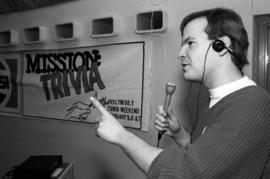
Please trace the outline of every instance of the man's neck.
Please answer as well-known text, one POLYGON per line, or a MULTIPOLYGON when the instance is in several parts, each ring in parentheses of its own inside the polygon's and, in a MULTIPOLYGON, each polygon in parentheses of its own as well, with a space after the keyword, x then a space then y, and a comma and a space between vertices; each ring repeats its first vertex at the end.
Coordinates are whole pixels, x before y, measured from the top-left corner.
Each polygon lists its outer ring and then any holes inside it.
POLYGON ((232 69, 228 70, 217 69, 219 70, 215 71, 217 72, 207 76, 209 77, 204 79, 204 84, 208 89, 218 88, 217 87, 233 82, 242 78, 243 76, 239 70, 235 68, 232 69))

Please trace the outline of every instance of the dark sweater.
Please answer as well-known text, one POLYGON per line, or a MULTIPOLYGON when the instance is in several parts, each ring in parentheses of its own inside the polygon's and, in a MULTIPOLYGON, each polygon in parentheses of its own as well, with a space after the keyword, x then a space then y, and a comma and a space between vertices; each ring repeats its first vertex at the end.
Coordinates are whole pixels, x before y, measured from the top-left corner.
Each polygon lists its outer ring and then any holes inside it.
POLYGON ((149 170, 148 175, 149 179, 174 179, 185 178, 183 179, 194 178, 199 179, 204 178, 208 179, 213 178, 244 178, 242 179, 270 178, 270 161, 268 161, 270 148, 270 95, 264 89, 254 86, 244 88, 226 96, 206 112, 199 120, 192 136, 192 143, 183 148, 176 146, 169 147, 156 157, 149 170), (206 131, 202 134, 205 127, 206 131))

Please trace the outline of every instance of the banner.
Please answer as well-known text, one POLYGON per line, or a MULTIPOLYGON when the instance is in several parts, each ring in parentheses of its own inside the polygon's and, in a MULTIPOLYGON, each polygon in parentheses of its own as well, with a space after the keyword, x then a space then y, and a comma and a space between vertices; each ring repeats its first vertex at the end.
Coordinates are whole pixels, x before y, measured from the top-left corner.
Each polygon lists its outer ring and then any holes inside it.
POLYGON ((90 104, 89 97, 94 96, 125 126, 135 128, 142 128, 142 122, 143 114, 147 116, 148 111, 146 107, 144 110, 145 99, 144 92, 145 88, 144 85, 145 81, 144 76, 146 72, 144 66, 144 42, 136 42, 132 43, 127 43, 78 48, 53 50, 27 51, 22 52, 23 69, 22 72, 23 95, 22 100, 22 115, 43 118, 94 123, 99 112, 90 104))
POLYGON ((21 55, 17 53, 12 53, 14 54, 0 54, 0 112, 11 113, 17 114, 21 112, 21 96, 20 92, 21 92, 20 88, 21 72, 21 55))

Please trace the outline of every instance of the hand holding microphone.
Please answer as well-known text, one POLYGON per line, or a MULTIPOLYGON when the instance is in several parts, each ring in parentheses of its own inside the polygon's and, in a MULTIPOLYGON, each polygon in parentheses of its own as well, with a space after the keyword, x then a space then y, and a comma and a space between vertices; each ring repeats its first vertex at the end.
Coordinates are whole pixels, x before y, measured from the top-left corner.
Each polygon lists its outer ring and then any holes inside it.
MULTIPOLYGON (((163 117, 167 118, 168 117, 168 113, 167 113, 169 105, 170 107, 171 98, 174 92, 175 92, 176 86, 174 83, 167 83, 165 87, 165 90, 166 94, 164 103, 163 107, 163 111, 167 114, 164 116, 163 117)), ((158 136, 158 142, 161 139, 162 135, 165 131, 159 131, 158 136)))

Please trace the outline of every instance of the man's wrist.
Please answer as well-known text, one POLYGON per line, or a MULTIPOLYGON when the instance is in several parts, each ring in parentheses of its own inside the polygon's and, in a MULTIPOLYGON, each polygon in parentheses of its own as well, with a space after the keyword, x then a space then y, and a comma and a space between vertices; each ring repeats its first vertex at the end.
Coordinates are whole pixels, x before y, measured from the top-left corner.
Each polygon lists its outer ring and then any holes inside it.
POLYGON ((130 139, 133 134, 124 128, 122 129, 124 130, 119 131, 117 135, 117 137, 116 144, 120 146, 124 146, 127 141, 130 140, 130 139))
POLYGON ((177 134, 176 132, 173 136, 172 134, 172 139, 179 145, 182 147, 184 147, 188 144, 190 143, 190 133, 182 127, 181 128, 177 134))

